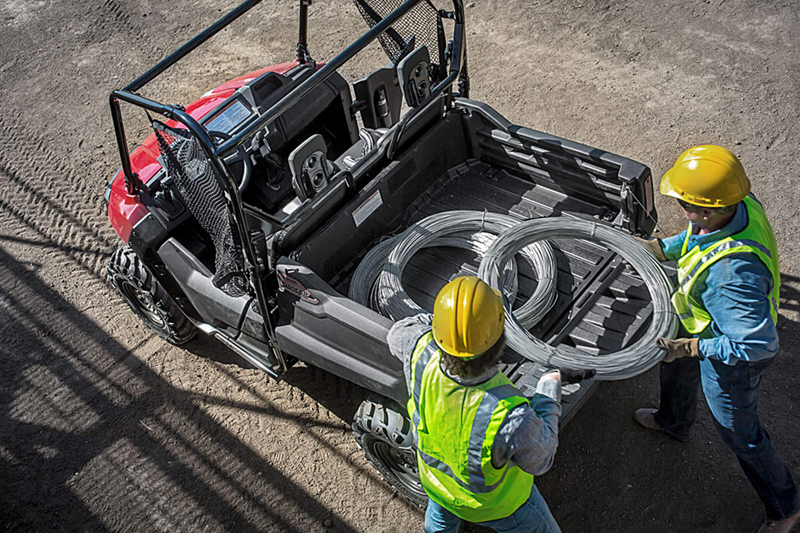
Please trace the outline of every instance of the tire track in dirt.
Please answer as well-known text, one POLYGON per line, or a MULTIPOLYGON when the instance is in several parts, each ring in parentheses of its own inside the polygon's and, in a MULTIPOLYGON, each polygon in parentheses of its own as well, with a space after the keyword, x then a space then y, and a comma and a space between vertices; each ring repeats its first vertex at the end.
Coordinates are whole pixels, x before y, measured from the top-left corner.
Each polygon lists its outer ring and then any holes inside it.
POLYGON ((0 209, 36 232, 44 241, 53 245, 46 254, 50 255, 62 253, 74 260, 94 276, 99 275, 104 262, 116 244, 109 231, 98 230, 98 214, 104 201, 98 193, 97 186, 80 177, 73 167, 57 157, 47 141, 34 132, 10 124, 0 115, 0 179, 3 183, 4 194, 0 201, 0 209))
MULTIPOLYGON (((65 152, 59 149, 63 140, 59 138, 51 139, 28 127, 22 114, 18 113, 16 119, 7 119, 0 115, 0 162, 5 167, 21 175, 31 174, 40 178, 24 180, 31 186, 41 190, 43 185, 48 196, 62 198, 66 201, 77 199, 82 202, 70 205, 70 210, 91 212, 95 216, 102 201, 100 180, 87 180, 80 170, 86 168, 90 162, 89 156, 82 154, 70 159, 65 159, 65 152), (77 192, 78 198, 72 198, 77 192)), ((93 215, 81 215, 84 219, 93 215)))
MULTIPOLYGON (((112 15, 113 19, 128 28, 130 33, 134 34, 137 41, 148 37, 140 25, 134 22, 127 9, 131 3, 124 5, 115 0, 105 0, 103 3, 103 8, 112 15)), ((109 19, 101 17, 98 25, 98 29, 105 30, 109 25, 109 19)), ((104 30, 100 35, 108 35, 104 30)))
MULTIPOLYGON (((60 149, 63 140, 54 132, 52 140, 27 126, 27 121, 22 110, 18 110, 14 119, 0 114, 0 169, 24 192, 21 198, 13 193, 5 196, 6 204, 44 206, 37 209, 36 226, 41 232, 47 224, 64 230, 60 232, 44 231, 52 240, 77 248, 82 247, 81 238, 90 235, 89 244, 104 245, 106 249, 115 245, 109 232, 100 233, 96 229, 98 214, 105 211, 101 188, 107 180, 86 179, 83 173, 91 161, 83 152, 70 161, 60 149), (29 175, 40 176, 38 180, 30 180, 29 175), (74 226, 77 221, 81 231, 74 226), (68 239, 63 242, 59 237, 68 239)), ((146 32, 129 12, 131 6, 114 0, 105 0, 92 5, 83 4, 91 24, 89 32, 83 35, 84 46, 93 42, 102 42, 120 34, 137 41, 148 38, 146 32)), ((30 209, 16 209, 17 213, 28 216, 17 217, 32 223, 30 209)), ((82 261, 91 269, 96 269, 95 260, 82 261)), ((98 81, 88 80, 90 84, 98 81)))

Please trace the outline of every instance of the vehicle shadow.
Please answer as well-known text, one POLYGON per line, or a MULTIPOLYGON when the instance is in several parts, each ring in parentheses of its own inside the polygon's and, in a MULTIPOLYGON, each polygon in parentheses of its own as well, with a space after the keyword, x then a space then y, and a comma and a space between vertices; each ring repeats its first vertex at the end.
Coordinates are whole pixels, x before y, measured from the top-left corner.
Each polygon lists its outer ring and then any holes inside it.
MULTIPOLYGON (((116 530, 120 520, 140 531, 159 527, 187 531, 203 526, 218 530, 261 531, 272 529, 294 532, 321 530, 324 520, 333 520, 335 531, 356 531, 356 527, 337 517, 318 497, 299 485, 267 458, 260 456, 201 407, 200 401, 214 404, 214 397, 175 387, 132 353, 139 346, 125 347, 38 277, 36 270, 18 261, 0 245, 0 331, 3 341, 0 351, 0 469, 4 485, 2 500, 5 527, 20 530, 116 530)), ((226 406, 270 414, 302 428, 319 422, 278 409, 261 391, 254 391, 264 402, 238 404, 222 400, 226 406)), ((309 431, 318 446, 346 461, 350 468, 377 479, 373 472, 329 444, 325 438, 309 431)), ((201 341, 196 344, 209 354, 218 352, 201 341)), ((161 342, 148 337, 139 343, 161 342)), ((297 378, 304 385, 313 379, 297 378)))
MULTIPOLYGON (((282 381, 302 391, 346 424, 350 425, 361 402, 369 396, 369 391, 326 371, 300 362, 291 368, 281 377, 282 381)), ((181 347, 192 354, 223 365, 232 365, 244 369, 256 369, 251 364, 234 353, 209 336, 198 333, 194 339, 181 347)), ((270 399, 252 388, 248 387, 252 394, 258 394, 266 403, 270 399)), ((264 374, 264 380, 271 379, 264 374)), ((258 406, 251 409, 259 410, 258 406)))

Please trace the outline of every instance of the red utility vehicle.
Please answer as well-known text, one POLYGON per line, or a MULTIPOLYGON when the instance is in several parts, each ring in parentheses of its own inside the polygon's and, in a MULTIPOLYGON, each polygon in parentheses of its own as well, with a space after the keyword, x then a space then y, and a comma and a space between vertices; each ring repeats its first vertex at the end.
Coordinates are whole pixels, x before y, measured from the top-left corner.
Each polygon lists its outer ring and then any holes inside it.
MULTIPOLYGON (((354 435, 372 464, 399 490, 415 502, 427 501, 417 477, 411 425, 404 407, 408 394, 401 364, 388 350, 385 337, 393 321, 347 297, 354 271, 365 254, 386 235, 395 234, 428 215, 455 209, 502 213, 520 219, 558 215, 587 218, 637 234, 650 235, 655 221, 650 170, 640 163, 594 148, 510 123, 488 105, 469 99, 463 0, 452 0, 452 11, 438 9, 428 0, 353 0, 371 29, 325 65, 314 61, 307 50, 306 33, 309 0, 300 0, 300 37, 295 61, 267 67, 227 82, 186 106, 161 104, 138 93, 143 86, 260 2, 247 0, 120 91, 112 91, 110 104, 122 166, 106 190, 110 222, 125 244, 111 256, 107 276, 133 311, 156 333, 173 345, 188 342, 198 330, 213 337, 276 380, 298 361, 323 369, 374 393, 355 414, 354 435), (390 59, 351 85, 337 70, 377 38, 390 59), (122 102, 147 111, 155 131, 138 147, 129 152, 121 109, 122 102)), ((625 273, 613 252, 592 243, 575 240, 556 244, 559 280, 557 303, 533 333, 552 344, 569 344, 596 354, 624 347, 647 325, 653 308, 641 279, 625 273)), ((415 255, 403 279, 409 294, 429 311, 440 287, 456 272, 476 272, 478 258, 463 250, 430 248, 415 255)), ((544 367, 509 351, 501 367, 519 389, 532 394, 544 367)), ((564 423, 595 389, 591 381, 564 397, 564 423)), ((530 295, 537 280, 520 269, 520 299, 530 295)))

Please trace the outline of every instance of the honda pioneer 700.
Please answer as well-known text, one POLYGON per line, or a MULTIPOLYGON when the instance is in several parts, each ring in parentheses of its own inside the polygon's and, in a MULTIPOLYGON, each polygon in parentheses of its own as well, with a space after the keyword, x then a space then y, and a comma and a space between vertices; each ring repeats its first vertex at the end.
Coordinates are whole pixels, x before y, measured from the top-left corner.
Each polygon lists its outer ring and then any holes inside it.
MULTIPOLYGON (((410 423, 404 407, 408 396, 401 363, 387 350, 386 335, 393 322, 365 302, 352 300, 351 282, 364 257, 376 246, 428 216, 453 210, 501 214, 512 220, 557 216, 589 220, 634 234, 649 235, 655 222, 650 171, 645 165, 604 151, 513 124, 484 103, 469 99, 463 0, 453 0, 451 11, 438 9, 428 0, 354 0, 355 5, 371 29, 325 65, 312 59, 305 41, 309 0, 300 0, 300 35, 295 61, 266 67, 231 80, 185 106, 161 104, 137 93, 142 87, 260 2, 247 0, 127 86, 110 94, 110 105, 122 166, 106 187, 110 223, 125 244, 112 255, 108 278, 135 313, 160 337, 179 346, 199 331, 214 337, 251 364, 278 380, 297 361, 320 368, 375 393, 357 412, 353 432, 371 463, 400 491, 415 502, 427 501, 417 477, 410 423), (351 85, 338 70, 377 38, 390 59, 351 85), (154 132, 137 147, 129 151, 120 102, 147 110, 154 132)), ((599 355, 628 346, 651 320, 652 305, 642 279, 625 271, 615 253, 591 241, 569 239, 552 242, 559 276, 553 306, 531 332, 553 346, 566 345, 599 355)), ((429 311, 440 288, 456 273, 476 273, 479 255, 447 242, 415 253, 401 278, 409 298, 429 311)), ((532 394, 544 367, 508 349, 501 368, 521 391, 532 394)), ((564 422, 572 416, 595 388, 592 381, 564 394, 564 422)), ((521 262, 517 273, 519 303, 530 296, 537 285, 536 275, 521 262)))

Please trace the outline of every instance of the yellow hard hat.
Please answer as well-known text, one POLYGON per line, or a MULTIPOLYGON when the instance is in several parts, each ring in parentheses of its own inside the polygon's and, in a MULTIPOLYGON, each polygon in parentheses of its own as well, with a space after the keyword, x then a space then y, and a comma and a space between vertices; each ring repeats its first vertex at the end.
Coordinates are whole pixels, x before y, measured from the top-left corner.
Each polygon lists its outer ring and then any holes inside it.
POLYGON ((661 194, 682 200, 688 203, 705 207, 723 207, 738 203, 750 193, 751 185, 740 161, 734 154, 725 148, 713 145, 699 145, 683 152, 672 167, 663 176, 660 186, 661 194))
POLYGON ((467 358, 482 354, 498 341, 503 332, 505 315, 501 293, 477 277, 471 276, 462 276, 454 279, 444 286, 438 294, 434 306, 432 329, 435 340, 441 349, 454 357, 467 358))

